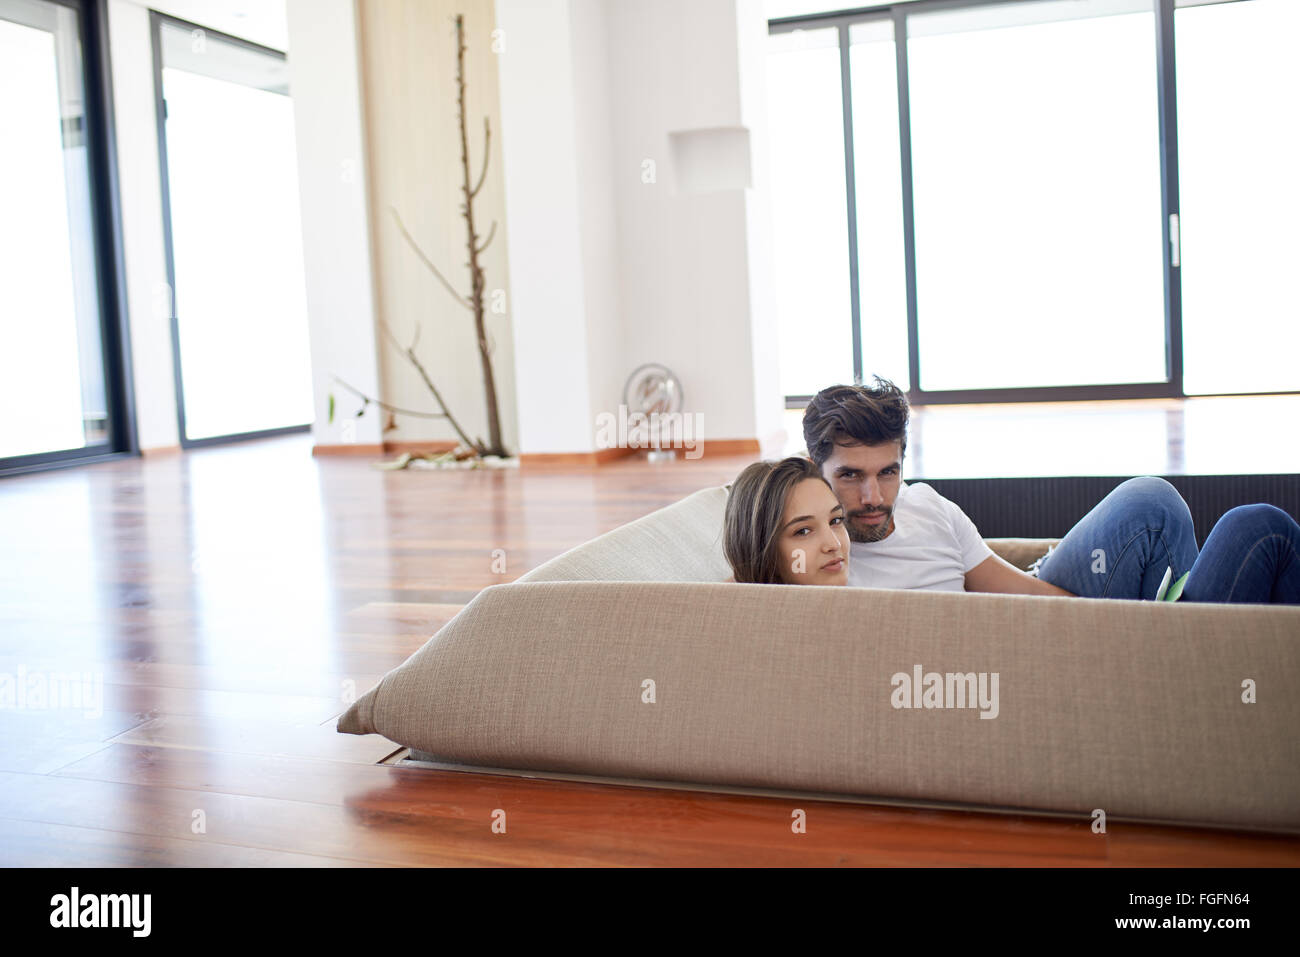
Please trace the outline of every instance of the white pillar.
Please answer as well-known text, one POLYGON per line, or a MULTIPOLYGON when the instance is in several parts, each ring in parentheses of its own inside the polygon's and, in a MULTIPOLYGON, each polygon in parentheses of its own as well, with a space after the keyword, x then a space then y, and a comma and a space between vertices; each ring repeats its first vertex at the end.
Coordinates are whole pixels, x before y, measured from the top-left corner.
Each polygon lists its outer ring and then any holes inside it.
POLYGON ((589 382, 591 364, 609 359, 588 354, 589 333, 580 221, 584 199, 577 127, 578 94, 574 82, 574 60, 583 54, 573 48, 569 0, 497 0, 497 21, 505 45, 500 57, 500 103, 509 248, 511 252, 511 291, 521 454, 584 452, 595 450, 595 421, 589 382))
POLYGON ((361 401, 334 382, 335 374, 372 397, 380 396, 367 191, 357 19, 354 0, 287 0, 290 90, 293 97, 316 418, 311 432, 316 446, 382 443, 382 417, 373 408, 360 420, 351 415, 361 401), (340 405, 333 424, 327 422, 327 396, 333 391, 340 405))

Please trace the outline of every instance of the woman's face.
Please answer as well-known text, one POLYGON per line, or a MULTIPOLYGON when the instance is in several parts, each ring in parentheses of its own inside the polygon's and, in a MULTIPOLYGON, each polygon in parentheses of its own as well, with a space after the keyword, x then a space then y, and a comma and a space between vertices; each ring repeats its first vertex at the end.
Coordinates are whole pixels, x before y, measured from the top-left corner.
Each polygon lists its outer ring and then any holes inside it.
POLYGON ((844 510, 826 483, 820 479, 808 478, 797 483, 787 496, 778 543, 781 577, 785 584, 818 585, 846 585, 848 578, 849 538, 844 522, 844 510))

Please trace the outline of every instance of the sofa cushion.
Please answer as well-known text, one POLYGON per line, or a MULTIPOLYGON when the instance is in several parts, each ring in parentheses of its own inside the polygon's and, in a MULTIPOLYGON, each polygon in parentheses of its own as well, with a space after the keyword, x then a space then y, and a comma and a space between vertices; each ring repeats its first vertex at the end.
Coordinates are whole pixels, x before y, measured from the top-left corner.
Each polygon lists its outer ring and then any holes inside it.
POLYGON ((539 566, 521 577, 520 582, 563 581, 724 581, 731 573, 722 548, 722 527, 728 486, 719 486, 705 489, 582 544, 539 566))

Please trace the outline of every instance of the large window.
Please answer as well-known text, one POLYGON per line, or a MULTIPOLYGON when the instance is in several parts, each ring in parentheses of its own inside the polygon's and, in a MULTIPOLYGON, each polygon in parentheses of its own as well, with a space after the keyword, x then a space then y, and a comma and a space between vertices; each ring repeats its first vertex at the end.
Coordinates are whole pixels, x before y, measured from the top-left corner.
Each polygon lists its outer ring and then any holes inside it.
POLYGON ((853 24, 848 30, 850 70, 853 84, 851 96, 856 235, 862 367, 866 373, 889 377, 902 388, 909 389, 907 302, 901 162, 898 135, 899 112, 894 25, 890 19, 853 24))
POLYGON ((1167 396, 1300 390, 1300 307, 1285 287, 1300 241, 1290 224, 1300 212, 1300 189, 1290 171, 1300 146, 1300 69, 1289 47, 1300 28, 1300 4, 1291 0, 922 0, 821 15, 801 0, 788 18, 771 20, 769 86, 777 235, 776 264, 787 402, 796 406, 825 385, 879 374, 909 389, 916 402, 1167 396))
MULTIPOLYGON (((34 0, 0 0, 0 241, 0 403, 4 410, 0 431, 0 471, 12 471, 129 450, 130 442, 121 365, 119 313, 114 301, 117 279, 107 200, 109 162, 103 113, 97 106, 94 67, 98 50, 87 42, 87 23, 78 6, 34 0)), ((96 38, 101 25, 90 23, 96 38)))
POLYGON ((313 417, 309 347, 293 119, 284 54, 155 14, 164 180, 173 298, 173 317, 182 444, 189 446, 221 439, 305 428, 313 417))
POLYGON ((852 309, 847 220, 845 210, 845 175, 843 121, 840 105, 840 57, 835 29, 802 31, 773 37, 768 63, 769 108, 771 119, 784 133, 772 139, 770 154, 774 178, 789 186, 774 193, 773 219, 774 256, 783 266, 775 277, 775 291, 781 322, 782 388, 788 394, 817 390, 826 376, 850 377, 853 370, 851 324, 843 320, 852 309))
POLYGON ((1300 299, 1295 294, 1293 276, 1300 258, 1300 178, 1300 61, 1295 52, 1300 32, 1300 3, 1295 0, 1251 0, 1216 5, 1190 5, 1176 11, 1178 120, 1184 380, 1188 393, 1284 391, 1300 390, 1300 299))
POLYGON ((1158 113, 1156 99, 1155 19, 1148 0, 1122 6, 1072 1, 923 13, 908 20, 908 43, 921 385, 927 391, 1159 381, 1165 378, 1158 113))

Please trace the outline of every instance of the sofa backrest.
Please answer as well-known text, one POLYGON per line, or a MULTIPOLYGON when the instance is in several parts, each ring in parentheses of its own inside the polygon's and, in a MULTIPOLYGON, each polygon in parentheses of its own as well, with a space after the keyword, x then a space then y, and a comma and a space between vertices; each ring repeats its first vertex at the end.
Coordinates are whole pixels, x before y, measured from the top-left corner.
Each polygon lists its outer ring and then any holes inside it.
POLYGON ((342 733, 379 733, 429 760, 481 767, 768 789, 1048 811, 1074 816, 1083 842, 1098 840, 1086 830, 1097 807, 1113 818, 1300 831, 1300 608, 842 588, 687 582, 555 581, 490 585, 410 658, 354 703, 337 723, 342 733), (1243 704, 1243 680, 1259 681, 1259 703, 1243 704), (654 679, 658 704, 642 698, 646 678, 654 679), (976 693, 988 681, 987 709, 976 693))
MULTIPOLYGON (((576 547, 526 573, 518 581, 682 581, 721 582, 732 575, 722 549, 723 518, 730 484, 700 490, 681 500, 576 547)), ((1027 569, 1055 540, 1021 539, 985 539, 995 552, 1018 568, 1027 569)))

